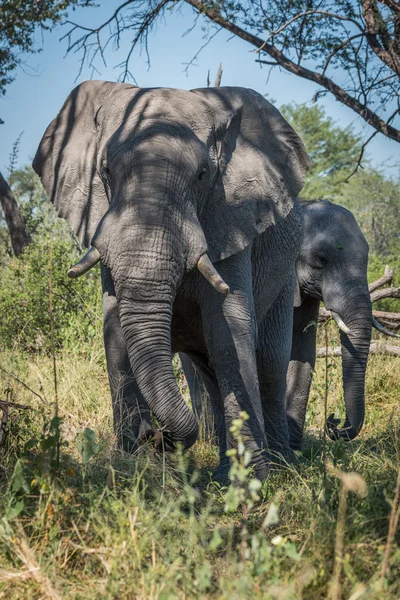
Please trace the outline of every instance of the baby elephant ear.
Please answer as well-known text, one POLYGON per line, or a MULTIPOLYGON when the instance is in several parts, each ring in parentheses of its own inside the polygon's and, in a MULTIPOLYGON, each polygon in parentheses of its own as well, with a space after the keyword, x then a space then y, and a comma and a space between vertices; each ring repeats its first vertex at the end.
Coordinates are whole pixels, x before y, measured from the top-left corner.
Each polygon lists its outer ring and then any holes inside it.
POLYGON ((276 108, 255 91, 242 88, 225 88, 221 87, 198 91, 211 104, 215 118, 219 120, 216 130, 216 153, 218 157, 219 171, 212 194, 200 217, 206 236, 210 257, 213 262, 223 259, 242 250, 269 227, 274 225, 289 214, 304 183, 304 178, 309 166, 309 159, 302 141, 276 108), (221 115, 226 115, 225 128, 221 120, 221 115))
POLYGON ((33 168, 40 177, 49 198, 54 205, 59 216, 66 219, 82 244, 88 246, 100 220, 107 210, 109 205, 103 184, 97 172, 97 131, 96 116, 102 104, 114 94, 120 93, 122 89, 133 86, 103 81, 87 81, 76 87, 68 97, 56 118, 49 125, 40 143, 33 162, 33 168))

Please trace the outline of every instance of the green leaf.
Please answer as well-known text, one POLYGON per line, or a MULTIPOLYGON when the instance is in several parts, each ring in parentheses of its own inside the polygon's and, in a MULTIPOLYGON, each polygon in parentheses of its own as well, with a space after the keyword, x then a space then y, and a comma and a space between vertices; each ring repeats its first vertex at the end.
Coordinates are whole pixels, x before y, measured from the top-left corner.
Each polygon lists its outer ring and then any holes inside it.
POLYGON ((94 431, 86 427, 83 431, 79 431, 78 433, 76 442, 78 451, 82 458, 83 463, 85 465, 89 462, 91 458, 97 455, 99 450, 99 446, 96 440, 96 436, 94 431))
POLYGON ((215 528, 213 532, 213 535, 209 545, 210 550, 214 551, 215 550, 223 543, 223 540, 220 534, 219 529, 220 528, 215 528))
POLYGON ((7 508, 5 514, 5 518, 8 520, 12 520, 23 512, 25 506, 24 499, 20 498, 18 501, 13 504, 10 504, 7 508))

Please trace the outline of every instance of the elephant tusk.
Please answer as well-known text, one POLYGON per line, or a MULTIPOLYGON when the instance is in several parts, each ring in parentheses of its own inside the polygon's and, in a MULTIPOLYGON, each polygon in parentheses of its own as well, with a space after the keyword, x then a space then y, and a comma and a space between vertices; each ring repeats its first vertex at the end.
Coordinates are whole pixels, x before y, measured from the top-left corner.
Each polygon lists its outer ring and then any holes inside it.
POLYGON ((77 278, 86 273, 87 272, 100 261, 100 254, 96 248, 92 246, 86 254, 82 258, 79 262, 68 270, 68 276, 71 278, 77 278))
POLYGON ((347 335, 353 335, 353 333, 350 328, 346 325, 338 313, 331 311, 332 318, 333 318, 341 331, 347 335))
POLYGON ((389 330, 384 327, 373 317, 372 318, 372 323, 374 327, 375 328, 382 333, 388 336, 400 338, 400 335, 393 332, 389 330))
POLYGON ((223 294, 229 294, 229 287, 224 281, 215 268, 206 253, 200 257, 197 263, 197 267, 202 274, 213 287, 219 292, 223 294))

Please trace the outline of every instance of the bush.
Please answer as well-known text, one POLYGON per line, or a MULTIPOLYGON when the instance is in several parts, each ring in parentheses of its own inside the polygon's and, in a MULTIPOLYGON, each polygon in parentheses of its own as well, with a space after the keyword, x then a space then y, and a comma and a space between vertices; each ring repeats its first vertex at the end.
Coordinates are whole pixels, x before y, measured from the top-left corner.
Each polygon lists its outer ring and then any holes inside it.
POLYGON ((99 268, 78 280, 71 281, 67 276, 67 269, 79 259, 79 253, 71 236, 59 238, 48 234, 36 237, 20 258, 11 258, 1 271, 0 290, 0 344, 8 349, 18 346, 19 350, 30 351, 49 351, 51 346, 49 303, 50 275, 52 279, 53 296, 54 338, 56 348, 75 346, 92 340, 101 330, 101 301, 99 268), (50 257, 50 249, 52 249, 52 261, 50 257))

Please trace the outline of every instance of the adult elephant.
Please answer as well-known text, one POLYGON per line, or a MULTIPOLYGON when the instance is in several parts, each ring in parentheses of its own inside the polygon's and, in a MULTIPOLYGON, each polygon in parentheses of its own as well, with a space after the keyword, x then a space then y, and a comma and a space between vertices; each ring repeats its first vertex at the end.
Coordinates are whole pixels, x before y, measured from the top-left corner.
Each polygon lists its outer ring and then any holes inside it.
MULTIPOLYGON (((257 362, 268 365, 272 387, 282 375, 282 364, 289 360, 292 319, 290 306, 294 286, 293 267, 301 242, 303 226, 301 208, 297 199, 309 161, 301 140, 276 109, 255 91, 241 88, 200 89, 188 91, 172 89, 141 89, 131 85, 91 80, 80 85, 70 94, 61 110, 46 131, 32 163, 59 215, 67 219, 88 253, 68 273, 76 278, 101 260, 104 301, 104 337, 116 428, 126 449, 150 429, 148 405, 162 426, 165 442, 191 447, 199 431, 195 417, 180 395, 171 363, 171 351, 184 351, 195 360, 215 398, 221 457, 234 442, 228 428, 243 409, 250 417, 242 429, 246 446, 253 451, 253 462, 258 476, 265 476, 268 466, 260 393, 268 395, 269 389, 259 389, 257 362), (257 351, 256 327, 263 329, 268 340, 268 320, 278 311, 285 313, 286 332, 278 349, 274 348, 275 372, 268 351, 257 351), (257 285, 258 275, 268 285, 257 285)), ((283 451, 290 448, 282 396, 271 396, 270 411, 283 451)))
MULTIPOLYGON (((366 370, 372 325, 384 333, 392 336, 372 318, 371 304, 367 278, 368 245, 352 213, 342 207, 326 200, 316 201, 302 201, 305 226, 302 247, 296 262, 296 287, 291 357, 287 376, 286 403, 291 447, 297 450, 301 448, 307 406, 316 358, 316 331, 320 301, 324 302, 341 330, 343 383, 346 417, 343 428, 337 428, 340 422, 331 415, 328 420, 327 427, 330 437, 351 440, 357 435, 363 424, 365 409, 364 391, 366 370)), ((189 359, 182 353, 181 361, 188 383, 195 412, 201 419, 202 405, 207 399, 200 379, 189 359)), ((266 429, 268 434, 268 416, 266 412, 266 429)), ((270 428, 273 436, 273 422, 270 428)))

